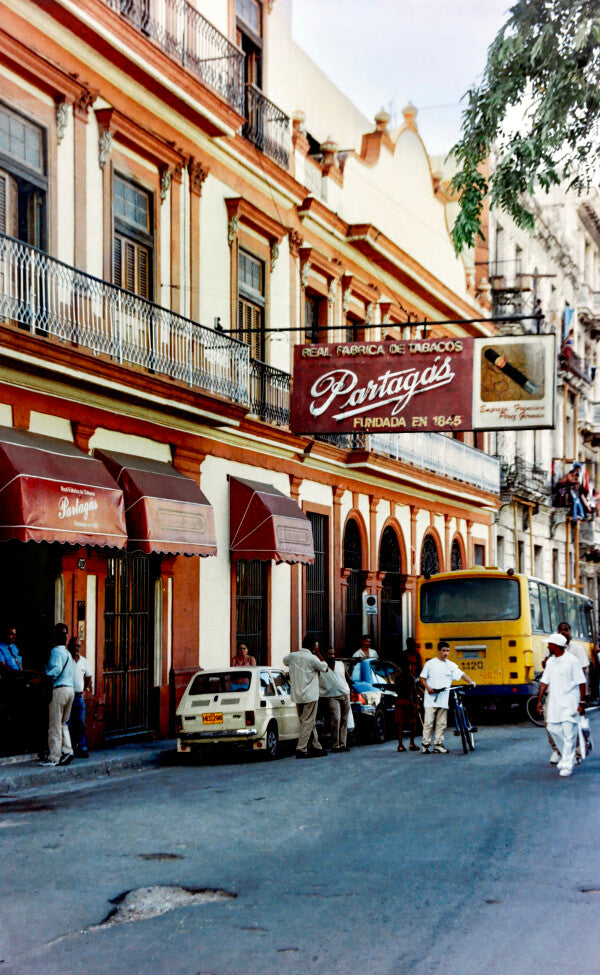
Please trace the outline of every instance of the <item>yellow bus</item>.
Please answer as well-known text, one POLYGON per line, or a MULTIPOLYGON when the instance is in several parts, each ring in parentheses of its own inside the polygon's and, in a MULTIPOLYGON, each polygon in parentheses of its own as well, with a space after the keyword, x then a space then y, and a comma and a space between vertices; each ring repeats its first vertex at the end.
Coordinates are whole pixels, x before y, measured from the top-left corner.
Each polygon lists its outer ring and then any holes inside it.
POLYGON ((438 641, 444 639, 450 644, 450 656, 478 685, 474 693, 489 699, 507 696, 525 701, 536 689, 534 679, 547 652, 546 639, 563 620, 570 623, 573 641, 580 643, 590 658, 596 644, 593 601, 587 597, 555 585, 508 570, 504 572, 492 567, 470 569, 438 574, 419 580, 417 587, 416 637, 423 661, 435 655, 438 641))

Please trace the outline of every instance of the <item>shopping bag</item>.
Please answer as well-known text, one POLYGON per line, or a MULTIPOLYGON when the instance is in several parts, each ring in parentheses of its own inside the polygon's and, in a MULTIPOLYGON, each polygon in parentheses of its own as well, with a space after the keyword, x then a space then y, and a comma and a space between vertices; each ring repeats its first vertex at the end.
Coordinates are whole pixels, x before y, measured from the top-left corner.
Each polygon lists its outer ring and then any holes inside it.
POLYGON ((590 754, 593 749, 593 745, 589 722, 585 715, 578 715, 577 721, 578 727, 578 737, 579 749, 582 760, 590 754))

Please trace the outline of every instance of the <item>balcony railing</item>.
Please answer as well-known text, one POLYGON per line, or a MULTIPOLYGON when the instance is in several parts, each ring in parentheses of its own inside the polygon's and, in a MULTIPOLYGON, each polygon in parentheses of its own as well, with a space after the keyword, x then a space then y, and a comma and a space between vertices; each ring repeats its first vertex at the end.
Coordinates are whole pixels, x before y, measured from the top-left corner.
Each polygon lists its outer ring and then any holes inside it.
POLYGON ((499 457, 501 476, 501 495, 508 498, 516 495, 537 500, 550 497, 550 478, 547 470, 524 460, 521 456, 517 455, 512 457, 499 457))
POLYGON ((107 5, 134 26, 140 33, 154 41, 173 59, 180 63, 221 96, 240 114, 244 114, 244 90, 243 85, 244 53, 206 19, 186 0, 103 0, 107 5))
POLYGON ((246 113, 247 121, 243 128, 243 135, 263 152, 284 168, 288 169, 291 148, 290 127, 290 121, 288 116, 265 96, 262 91, 252 84, 246 84, 246 113))
POLYGON ((569 349, 568 352, 561 352, 558 359, 559 368, 565 372, 567 372, 584 381, 591 384, 594 380, 595 370, 585 364, 581 357, 569 349))
POLYGON ((202 326, 153 303, 73 268, 24 243, 0 234, 0 322, 16 324, 39 336, 48 336, 107 356, 116 362, 135 365, 185 383, 192 387, 226 397, 236 403, 247 405, 249 384, 249 348, 246 344, 202 326))
POLYGON ((370 434, 371 449, 407 463, 468 484, 497 495, 500 489, 500 469, 498 460, 480 450, 448 437, 435 433, 409 433, 405 434, 370 434))
POLYGON ((277 425, 288 425, 290 416, 290 374, 261 361, 253 358, 250 362, 250 412, 256 415, 261 419, 277 425))

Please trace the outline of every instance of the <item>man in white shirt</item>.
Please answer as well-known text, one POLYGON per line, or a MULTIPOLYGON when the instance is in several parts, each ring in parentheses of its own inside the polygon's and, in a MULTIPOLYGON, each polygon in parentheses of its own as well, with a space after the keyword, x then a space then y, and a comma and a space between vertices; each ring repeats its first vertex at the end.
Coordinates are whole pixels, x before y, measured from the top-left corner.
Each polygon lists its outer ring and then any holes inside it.
POLYGON ((325 699, 330 711, 331 752, 337 752, 348 751, 347 740, 347 734, 348 716, 350 708, 349 687, 346 679, 344 663, 340 660, 336 660, 334 648, 329 648, 326 653, 327 670, 319 675, 319 681, 320 697, 325 699))
POLYGON ((431 736, 435 726, 434 753, 448 754, 448 750, 443 743, 444 733, 447 726, 447 716, 449 704, 449 691, 453 681, 466 680, 472 687, 476 686, 474 681, 453 662, 448 659, 450 648, 448 642, 440 641, 437 646, 437 657, 427 661, 420 675, 420 682, 425 690, 424 699, 424 720, 421 753, 430 754, 431 736))
POLYGON ((352 656, 356 658, 367 659, 374 659, 378 658, 378 654, 371 646, 371 639, 367 633, 362 638, 361 647, 352 656))
POLYGON ((567 642, 566 647, 566 651, 576 657, 580 664, 583 670, 587 685, 590 660, 587 653, 582 645, 576 642, 572 641, 572 636, 570 624, 565 621, 558 624, 557 633, 565 637, 567 642))
POLYGON ((296 748, 296 758, 320 757, 327 754, 320 744, 315 727, 319 696, 319 675, 327 670, 328 666, 319 653, 319 644, 305 636, 302 648, 292 652, 283 658, 283 664, 288 667, 291 687, 291 698, 296 704, 300 725, 300 733, 296 748), (307 749, 310 741, 312 746, 311 751, 307 749))
POLYGON ((81 644, 78 638, 72 637, 69 641, 67 648, 71 654, 73 661, 74 697, 68 724, 75 757, 84 758, 89 758, 86 734, 86 710, 85 693, 91 689, 92 675, 86 658, 81 655, 81 644))
POLYGON ((583 714, 586 685, 583 670, 579 662, 567 649, 567 641, 565 636, 556 632, 548 638, 548 646, 550 654, 546 661, 544 672, 541 679, 537 710, 539 714, 543 713, 543 696, 548 690, 548 699, 546 705, 546 722, 549 733, 557 742, 562 756, 557 764, 561 777, 571 776, 574 763, 577 735, 577 714, 583 714))

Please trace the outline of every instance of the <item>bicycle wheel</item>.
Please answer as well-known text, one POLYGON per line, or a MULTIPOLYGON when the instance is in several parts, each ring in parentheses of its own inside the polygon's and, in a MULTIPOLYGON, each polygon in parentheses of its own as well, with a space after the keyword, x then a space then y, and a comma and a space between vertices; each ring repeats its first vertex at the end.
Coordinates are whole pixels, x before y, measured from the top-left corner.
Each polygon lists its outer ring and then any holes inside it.
POLYGON ((468 734, 466 724, 466 720, 464 711, 461 705, 455 704, 455 724, 460 734, 463 750, 466 755, 469 749, 468 734))
POLYGON ((544 716, 537 713, 538 694, 529 697, 526 702, 525 707, 528 718, 538 727, 543 727, 545 724, 544 716))
POLYGON ((474 751, 475 745, 475 741, 473 728, 467 710, 463 707, 463 716, 465 720, 465 730, 467 739, 467 743, 470 751, 474 751))

